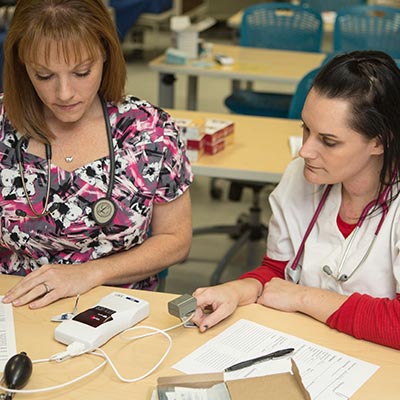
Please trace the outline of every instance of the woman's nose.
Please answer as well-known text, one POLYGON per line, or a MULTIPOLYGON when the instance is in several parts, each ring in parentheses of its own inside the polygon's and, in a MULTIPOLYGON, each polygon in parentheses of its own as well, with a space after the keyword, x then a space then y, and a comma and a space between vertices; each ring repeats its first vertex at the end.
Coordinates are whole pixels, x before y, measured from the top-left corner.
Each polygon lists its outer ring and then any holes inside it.
POLYGON ((310 137, 306 137, 308 138, 303 138, 303 143, 299 151, 299 156, 305 159, 312 159, 316 158, 317 153, 315 140, 314 140, 310 137))
POLYGON ((65 101, 69 100, 73 97, 74 93, 73 87, 69 79, 65 78, 61 78, 58 80, 57 87, 57 96, 60 100, 65 101))

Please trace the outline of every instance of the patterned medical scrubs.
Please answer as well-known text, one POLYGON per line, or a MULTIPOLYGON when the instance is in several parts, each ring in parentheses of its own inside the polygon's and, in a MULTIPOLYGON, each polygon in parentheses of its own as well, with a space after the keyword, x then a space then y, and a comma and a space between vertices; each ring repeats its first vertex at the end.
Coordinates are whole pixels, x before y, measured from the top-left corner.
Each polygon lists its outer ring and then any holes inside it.
MULTIPOLYGON (((101 227, 93 219, 91 205, 98 199, 106 196, 110 174, 110 161, 108 156, 101 158, 70 172, 52 164, 49 203, 50 214, 37 219, 26 217, 33 216, 24 193, 16 155, 16 146, 21 136, 10 124, 3 111, 0 116, 1 129, 0 148, 0 213, 1 217, 0 258, 0 273, 24 275, 45 264, 70 264, 81 263, 130 249, 146 240, 150 226, 154 204, 170 202, 183 194, 190 184, 193 178, 182 140, 176 126, 166 112, 132 96, 127 96, 121 104, 107 104, 112 133, 115 158, 115 183, 112 193, 112 197, 117 206, 116 214, 111 224, 101 227)), ((35 209, 41 213, 46 197, 48 164, 46 160, 26 152, 27 142, 23 139, 21 146, 25 185, 35 209)), ((156 283, 156 277, 150 277, 140 282, 128 283, 124 287, 143 289, 153 289, 156 283)))

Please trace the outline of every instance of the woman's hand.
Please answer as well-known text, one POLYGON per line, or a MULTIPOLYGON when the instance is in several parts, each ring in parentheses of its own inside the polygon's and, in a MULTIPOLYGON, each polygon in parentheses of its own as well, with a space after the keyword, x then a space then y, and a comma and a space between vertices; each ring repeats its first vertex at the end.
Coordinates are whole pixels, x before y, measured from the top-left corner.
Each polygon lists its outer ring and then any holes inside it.
POLYGON ((69 297, 84 293, 96 286, 93 282, 93 276, 89 276, 94 271, 86 265, 84 268, 81 264, 71 265, 52 265, 46 264, 26 276, 16 285, 7 292, 3 299, 3 303, 11 303, 15 306, 20 306, 28 304, 30 308, 34 309, 43 307, 61 298, 69 297))
POLYGON ((197 308, 194 316, 192 320, 199 328, 200 332, 204 332, 209 328, 213 326, 233 313, 239 304, 239 295, 236 290, 227 284, 223 284, 216 286, 197 289, 193 294, 197 301, 197 308))
POLYGON ((274 278, 264 285, 264 289, 260 297, 257 299, 257 303, 282 311, 293 312, 300 311, 300 300, 305 287, 279 278, 274 278))
POLYGON ((200 332, 204 332, 209 328, 215 325, 232 314, 238 306, 255 302, 257 298, 257 293, 261 292, 261 283, 253 279, 242 279, 211 287, 197 289, 193 295, 197 301, 197 308, 194 316, 192 320, 199 328, 200 332))
POLYGON ((264 289, 260 297, 258 298, 257 303, 282 311, 293 312, 301 312, 310 316, 322 322, 326 322, 330 315, 338 309, 347 300, 347 296, 343 295, 327 290, 295 284, 279 278, 274 278, 264 285, 264 289))

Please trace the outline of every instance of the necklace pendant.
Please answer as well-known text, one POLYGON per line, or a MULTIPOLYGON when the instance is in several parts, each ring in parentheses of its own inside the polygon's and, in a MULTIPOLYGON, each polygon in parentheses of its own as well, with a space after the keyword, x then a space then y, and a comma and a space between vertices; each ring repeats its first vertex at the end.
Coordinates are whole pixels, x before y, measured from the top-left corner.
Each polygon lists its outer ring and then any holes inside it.
POLYGON ((65 160, 67 163, 71 163, 73 160, 73 156, 67 156, 66 155, 65 160))

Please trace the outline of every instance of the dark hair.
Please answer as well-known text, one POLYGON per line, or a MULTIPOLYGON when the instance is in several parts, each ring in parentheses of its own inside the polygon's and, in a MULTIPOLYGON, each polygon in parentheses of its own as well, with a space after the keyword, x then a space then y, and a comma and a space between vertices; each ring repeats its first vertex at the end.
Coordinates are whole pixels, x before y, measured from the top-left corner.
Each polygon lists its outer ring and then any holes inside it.
POLYGON ((37 62, 38 48, 44 45, 45 51, 45 58, 49 56, 50 43, 56 42, 58 50, 67 62, 73 56, 77 61, 81 60, 81 50, 85 50, 89 57, 95 59, 100 51, 105 60, 103 70, 103 75, 98 94, 106 100, 118 102, 122 99, 126 80, 126 66, 122 51, 115 27, 109 12, 105 6, 103 0, 18 0, 4 44, 4 103, 7 115, 14 127, 23 134, 43 142, 53 136, 47 125, 44 117, 42 104, 30 80, 25 67, 25 61, 37 62), (69 54, 70 49, 73 53, 69 54))
POLYGON ((351 104, 351 114, 348 121, 350 128, 369 139, 377 138, 382 144, 384 149, 382 169, 380 173, 380 194, 385 185, 389 184, 394 175, 397 184, 399 179, 400 147, 400 71, 394 60, 383 51, 356 51, 339 55, 333 58, 323 67, 314 80, 313 87, 318 94, 329 98, 338 98, 346 100, 351 104))

